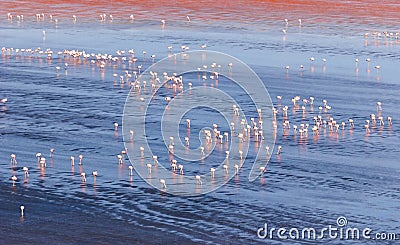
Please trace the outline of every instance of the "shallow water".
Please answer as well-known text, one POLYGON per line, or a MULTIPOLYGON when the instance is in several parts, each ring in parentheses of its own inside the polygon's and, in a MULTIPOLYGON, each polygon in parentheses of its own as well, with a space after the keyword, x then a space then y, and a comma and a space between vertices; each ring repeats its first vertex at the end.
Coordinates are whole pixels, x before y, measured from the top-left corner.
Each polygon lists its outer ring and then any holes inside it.
MULTIPOLYGON (((0 126, 1 192, 11 194, 16 203, 23 201, 27 209, 27 216, 24 221, 24 229, 37 232, 34 221, 29 219, 29 215, 38 215, 42 210, 31 208, 27 197, 31 196, 49 200, 47 214, 54 223, 58 214, 51 207, 51 202, 60 203, 70 207, 73 213, 88 215, 93 209, 100 210, 99 224, 110 218, 121 221, 137 235, 136 227, 145 227, 161 236, 177 236, 176 241, 229 244, 267 242, 257 238, 256 231, 266 223, 273 227, 323 227, 336 224, 337 217, 345 216, 352 227, 369 227, 375 231, 399 232, 399 167, 396 160, 399 155, 399 103, 400 83, 397 77, 399 47, 398 38, 363 38, 364 31, 399 31, 400 27, 392 24, 399 11, 390 11, 383 15, 377 13, 386 4, 397 4, 389 1, 374 8, 375 4, 356 1, 346 1, 358 10, 350 16, 344 11, 345 3, 340 2, 329 11, 312 12, 303 6, 320 4, 309 1, 290 9, 288 4, 259 1, 244 8, 263 9, 266 3, 274 12, 259 11, 252 15, 226 3, 226 13, 190 3, 191 8, 166 4, 147 8, 135 2, 135 23, 118 17, 130 11, 114 14, 115 21, 100 22, 98 16, 105 6, 89 4, 87 13, 77 12, 78 22, 72 23, 71 9, 80 9, 79 3, 59 8, 40 5, 34 10, 58 13, 60 20, 57 26, 48 20, 35 22, 34 12, 23 5, 11 6, 11 2, 2 3, 7 10, 0 21, 1 47, 50 49, 56 51, 66 49, 79 49, 87 52, 115 54, 116 50, 134 49, 139 63, 146 67, 151 64, 150 54, 155 54, 158 60, 168 55, 168 46, 173 45, 173 52, 179 52, 182 44, 198 50, 204 42, 209 49, 231 54, 250 65, 264 82, 276 107, 289 106, 292 124, 313 123, 312 117, 320 114, 318 107, 325 98, 332 107, 332 111, 322 113, 323 117, 330 115, 340 122, 353 118, 357 124, 354 130, 339 130, 338 134, 322 131, 319 137, 302 138, 284 134, 282 127, 282 113, 278 114, 278 127, 276 143, 283 146, 282 155, 272 157, 267 172, 254 182, 248 182, 245 168, 223 187, 209 194, 188 198, 164 194, 154 189, 136 175, 129 177, 128 160, 119 166, 116 157, 124 147, 121 131, 114 133, 113 123, 122 121, 124 104, 130 88, 127 84, 121 84, 112 76, 135 68, 130 64, 106 65, 104 71, 87 61, 59 57, 54 53, 52 60, 36 56, 2 54, 0 61, 0 98, 8 97, 9 103, 0 106, 0 126), (365 132, 364 122, 376 109, 376 101, 382 101, 382 115, 394 117, 393 125, 373 128, 368 136, 365 132), (316 97, 314 110, 308 109, 306 118, 302 117, 301 108, 293 109, 290 99, 297 95, 305 98, 316 97), (38 167, 35 155, 41 151, 49 163, 45 169, 38 167), (24 15, 25 22, 7 21, 7 12, 24 15), (83 153, 83 166, 76 164, 72 169, 69 156, 76 157, 83 153), (11 152, 17 155, 18 167, 10 169, 9 158, 11 152), (30 180, 24 184, 22 166, 30 167, 30 180), (160 9, 167 11, 180 10, 167 17, 155 15, 160 9), (283 18, 291 20, 285 36, 281 31, 285 26, 283 18), (87 184, 82 184, 80 174, 83 170, 88 176, 87 184), (13 188, 9 179, 14 173, 19 179, 13 188), (166 29, 161 29, 160 18, 167 19, 166 29), (48 150, 55 147, 55 156, 50 159, 48 150), (88 173, 100 171, 96 181, 88 173), (290 24, 298 19, 303 18, 303 25, 290 24), (187 14, 193 17, 189 25, 184 21, 187 14), (364 60, 371 57, 370 69, 364 60), (379 72, 374 69, 375 64, 383 67, 379 72), (355 57, 360 59, 357 69, 354 61, 355 57), (57 74, 55 66, 61 66, 61 71, 57 74), (142 50, 147 50, 147 58, 143 57, 142 50), (277 101, 276 95, 282 95, 282 101, 277 101), (316 57, 314 63, 309 60, 310 56, 316 57), (42 30, 46 30, 46 37, 42 37, 42 30), (64 70, 65 61, 70 65, 64 70), (328 59, 325 65, 321 58, 328 59)), ((189 165, 185 170, 189 174, 208 171, 212 163, 224 158, 225 149, 216 147, 210 162, 189 165)), ((4 226, 21 224, 17 205, 14 210, 5 209, 0 221, 4 226)), ((203 127, 210 112, 198 110, 190 117, 203 127)), ((162 143, 154 144, 156 151, 167 160, 167 154, 162 143)), ((109 14, 120 11, 122 2, 107 6, 109 14)), ((119 228, 108 227, 100 232, 118 234, 119 228)), ((156 143, 161 136, 156 129, 150 137, 156 143)), ((235 90, 221 81, 220 88, 235 90)), ((237 97, 238 103, 246 103, 245 98, 237 97)), ((73 224, 72 215, 63 218, 73 224)), ((107 236, 98 235, 103 241, 107 243, 107 236)), ((171 179, 179 180, 179 175, 171 175, 171 179)), ((50 234, 53 228, 45 227, 50 234)), ((38 237, 36 242, 46 240, 38 237)))

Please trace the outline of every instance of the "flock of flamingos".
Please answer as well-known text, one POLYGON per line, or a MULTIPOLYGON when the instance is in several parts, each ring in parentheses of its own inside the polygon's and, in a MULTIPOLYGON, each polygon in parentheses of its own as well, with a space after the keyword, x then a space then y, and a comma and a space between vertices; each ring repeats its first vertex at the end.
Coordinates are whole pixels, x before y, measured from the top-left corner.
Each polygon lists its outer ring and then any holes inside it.
MULTIPOLYGON (((283 134, 297 136, 299 140, 308 139, 310 133, 314 137, 320 137, 321 133, 337 134, 346 130, 364 130, 366 135, 373 133, 377 128, 392 127, 392 117, 383 115, 382 111, 383 103, 379 101, 376 102, 376 110, 365 116, 364 122, 356 122, 351 118, 339 121, 327 113, 333 108, 326 99, 318 100, 311 96, 304 98, 297 96, 290 99, 289 105, 280 105, 283 101, 283 96, 276 96, 276 107, 272 109, 273 120, 272 125, 276 134, 280 128, 283 134), (303 116, 303 121, 310 121, 296 125, 291 119, 291 112, 300 112, 303 116), (311 118, 306 119, 308 110, 314 112, 314 110, 319 112, 311 118)), ((112 74, 114 81, 127 84, 133 88, 138 89, 147 85, 136 81, 144 69, 141 62, 145 60, 147 52, 142 50, 140 59, 134 50, 117 50, 115 54, 97 53, 87 53, 83 50, 62 50, 54 51, 50 49, 29 48, 2 47, 1 52, 2 57, 27 57, 31 59, 56 59, 58 64, 55 68, 55 73, 59 74, 63 70, 68 70, 68 63, 77 60, 83 60, 82 64, 95 65, 102 73, 108 66, 129 63, 129 67, 133 67, 132 71, 127 70, 122 74, 112 74)), ((16 154, 10 154, 10 164, 14 174, 10 178, 12 186, 16 185, 19 178, 23 178, 26 182, 29 178, 29 170, 28 166, 18 167, 16 154)), ((260 123, 253 120, 250 124, 245 123, 243 130, 248 130, 248 136, 245 140, 261 141, 263 136, 259 134, 260 123)), ((391 38, 398 39, 400 33, 375 32, 363 34, 367 38, 391 38)), ((56 26, 60 24, 59 20, 52 15, 37 14, 31 17, 35 21, 53 21, 56 26)), ((222 141, 224 137, 229 138, 229 132, 219 136, 215 131, 207 135, 209 140, 216 142, 222 141)), ((21 22, 26 21, 24 15, 15 15, 8 13, 7 18, 10 23, 14 21, 21 22)), ((37 164, 41 168, 46 168, 46 159, 42 153, 36 153, 37 164)), ((102 22, 115 20, 113 15, 100 14, 98 20, 102 22)), ((183 165, 176 166, 176 161, 171 161, 173 172, 183 173, 183 165)), ((122 152, 116 156, 120 165, 126 156, 126 150, 122 150, 122 152)), ((13 97, 0 99, 0 105, 5 106, 13 97)), ((186 83, 180 80, 178 86, 191 87, 193 83, 186 83)), ((80 172, 82 182, 86 182, 86 172, 80 172)), ((283 146, 278 146, 275 154, 281 154, 283 146)), ((79 165, 83 164, 83 155, 78 155, 79 165)), ((218 80, 218 74, 211 74, 210 79, 218 80)), ((75 156, 70 156, 71 165, 75 165, 75 156)), ((160 184, 166 189, 166 184, 164 179, 160 179, 160 184)), ((73 23, 78 22, 78 17, 73 14, 72 19, 73 23)), ((51 147, 49 157, 53 157, 55 149, 51 147)), ((220 64, 234 69, 235 64, 220 64)), ((119 124, 114 122, 114 130, 118 132, 119 124)), ((135 19, 132 14, 127 19, 133 23, 135 19)), ((161 20, 161 28, 165 28, 166 20, 161 20)), ((130 175, 133 175, 133 166, 128 166, 130 175)), ((182 52, 188 51, 189 47, 181 46, 182 52)), ((92 175, 95 180, 98 172, 93 170, 92 175)), ((24 216, 24 206, 20 206, 21 215, 24 216)), ((167 46, 169 56, 172 51, 172 46, 167 46)), ((286 28, 289 24, 289 20, 283 20, 286 28)), ((155 63, 155 55, 151 55, 151 61, 155 63)), ((201 184, 200 176, 195 176, 199 184, 201 184)), ((315 62, 315 57, 309 57, 310 62, 315 62)), ((186 22, 191 22, 190 17, 186 15, 186 22)), ((185 137, 185 142, 189 146, 189 138, 185 137)), ((374 68, 378 71, 381 67, 377 64, 374 68)), ((134 134, 134 128, 130 131, 132 139, 134 134)), ((164 74, 164 81, 171 78, 164 74)), ((186 120, 187 126, 190 127, 190 120, 186 120)), ((297 25, 303 25, 300 18, 297 25)), ((371 59, 365 59, 369 66, 371 59)), ((171 100, 170 96, 166 98, 167 103, 171 100)), ((237 113, 234 105, 232 113, 237 113)), ((355 59, 356 67, 360 61, 355 59)), ((211 168, 213 178, 215 169, 211 168)), ((44 39, 46 32, 42 30, 44 39)), ((284 35, 288 32, 283 28, 284 35)), ((200 47, 205 50, 205 44, 200 47)), ((289 66, 285 67, 287 73, 289 66)), ((266 146, 267 153, 270 148, 266 146)), ((266 170, 260 168, 262 173, 266 170)), ((324 65, 327 59, 323 59, 324 65)), ((300 65, 301 70, 305 67, 300 65)), ((234 171, 238 171, 237 166, 234 171)), ((149 169, 151 172, 151 163, 149 169)))

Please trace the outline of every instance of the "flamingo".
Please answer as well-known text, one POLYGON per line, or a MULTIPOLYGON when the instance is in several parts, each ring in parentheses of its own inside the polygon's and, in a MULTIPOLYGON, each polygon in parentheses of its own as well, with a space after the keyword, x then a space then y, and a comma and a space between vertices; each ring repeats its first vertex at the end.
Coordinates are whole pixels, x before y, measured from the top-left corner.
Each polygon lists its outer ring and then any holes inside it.
POLYGON ((317 126, 313 126, 312 129, 312 131, 314 135, 318 135, 319 134, 318 131, 318 127, 317 126))
POLYGON ((229 70, 231 72, 232 72, 232 68, 233 64, 231 63, 228 64, 229 70))
POLYGON ((391 127, 392 123, 392 117, 389 116, 387 119, 388 121, 388 123, 391 127))
POLYGON ((236 164, 234 165, 235 171, 236 176, 238 174, 239 166, 240 165, 236 164))
POLYGON ((367 135, 369 132, 370 134, 369 124, 368 124, 364 125, 364 126, 366 130, 367 135))
POLYGON ((196 175, 195 177, 198 184, 202 185, 201 176, 200 175, 196 175))
POLYGON ((366 61, 368 64, 368 69, 370 66, 371 59, 369 58, 367 58, 366 61))
POLYGON ((123 164, 123 159, 122 155, 117 155, 118 162, 119 164, 123 164))
POLYGON ((223 167, 225 171, 226 174, 228 174, 228 165, 226 164, 224 164, 223 167))
POLYGON ((177 164, 176 165, 177 161, 178 160, 172 160, 171 167, 173 172, 177 171, 176 170, 177 164))
POLYGON ((289 24, 288 19, 285 18, 284 21, 286 26, 289 24))
POLYGON ((154 165, 157 165, 158 163, 158 156, 153 156, 154 165))
POLYGON ((144 147, 141 147, 139 148, 141 153, 142 159, 144 156, 144 149, 145 151, 144 147))
POLYGON ((125 148, 125 149, 121 151, 122 158, 123 157, 125 157, 127 153, 127 148, 125 148))
POLYGON ((379 100, 377 103, 376 101, 377 106, 377 110, 380 111, 382 110, 382 104, 379 100))
POLYGON ((12 185, 15 186, 15 182, 19 179, 14 175, 11 177, 12 183, 12 185))
POLYGON ((218 135, 218 137, 220 141, 221 145, 223 142, 223 135, 218 135))
POLYGON ((243 157, 243 151, 239 150, 238 153, 239 153, 239 157, 242 161, 243 157))
POLYGON ((280 154, 282 150, 282 146, 278 146, 278 150, 276 154, 279 155, 280 154))
POLYGON ((24 178, 30 177, 29 176, 28 167, 23 167, 24 174, 24 178))
POLYGON ((165 179, 160 179, 160 183, 162 187, 162 188, 166 189, 167 187, 166 188, 166 183, 165 179))
POLYGON ((381 126, 385 125, 384 124, 383 118, 384 117, 380 116, 378 118, 380 125, 381 126))
POLYGON ((10 156, 11 160, 10 161, 11 165, 17 165, 16 156, 15 154, 11 154, 10 156))
MULTIPOLYGON (((295 136, 297 133, 297 125, 293 125, 293 132, 295 136)), ((268 154, 269 154, 269 153, 268 152, 268 154)))
POLYGON ((215 168, 210 168, 211 176, 213 179, 215 175, 215 168))
POLYGON ((84 173, 81 173, 81 178, 82 182, 84 182, 85 184, 86 180, 86 173, 82 172, 84 173))
POLYGON ((82 165, 83 156, 81 153, 78 157, 80 162, 79 161, 79 165, 82 165))
POLYGON ((148 174, 151 174, 151 171, 152 165, 149 163, 147 164, 146 165, 148 169, 148 174))
POLYGON ((98 174, 98 172, 97 171, 93 171, 92 174, 94 178, 93 182, 94 180, 94 185, 96 182, 96 178, 98 174))
POLYGON ((354 128, 354 120, 352 119, 348 119, 349 125, 350 123, 351 128, 354 128))
POLYGON ((25 209, 24 205, 22 205, 20 206, 21 214, 22 218, 24 215, 24 209, 25 209))

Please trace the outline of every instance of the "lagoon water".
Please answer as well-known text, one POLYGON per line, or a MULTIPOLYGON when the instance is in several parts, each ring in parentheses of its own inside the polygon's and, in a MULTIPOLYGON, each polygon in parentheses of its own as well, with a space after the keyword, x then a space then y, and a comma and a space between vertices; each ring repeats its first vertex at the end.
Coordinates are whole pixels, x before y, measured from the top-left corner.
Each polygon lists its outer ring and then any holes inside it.
MULTIPOLYGON (((384 6, 400 7, 396 1, 388 1, 378 4, 368 1, 339 1, 328 9, 323 8, 325 1, 306 1, 300 5, 258 1, 241 9, 241 1, 205 7, 190 1, 184 6, 180 3, 164 3, 159 6, 147 0, 148 7, 137 1, 123 1, 106 6, 89 1, 85 6, 74 2, 64 6, 38 3, 31 10, 26 3, 16 4, 6 1, 0 4, 0 46, 8 48, 49 48, 55 51, 77 49, 92 53, 106 53, 115 55, 116 50, 134 49, 138 64, 148 67, 151 63, 150 54, 155 54, 156 61, 168 56, 168 46, 173 46, 172 53, 180 52, 180 45, 186 45, 195 50, 205 43, 208 49, 226 53, 236 57, 249 65, 263 81, 276 107, 289 106, 289 117, 292 124, 313 123, 312 117, 320 114, 318 108, 325 98, 333 109, 326 113, 341 122, 353 117, 356 129, 333 133, 321 131, 319 137, 296 138, 292 131, 285 136, 282 127, 282 113, 278 114, 277 144, 283 147, 283 154, 272 156, 266 172, 254 182, 249 182, 244 170, 217 191, 195 197, 181 197, 162 193, 149 185, 136 174, 129 176, 129 160, 118 166, 116 155, 125 147, 121 131, 115 133, 113 123, 121 123, 124 104, 130 88, 112 76, 134 68, 129 64, 106 65, 104 70, 83 59, 65 59, 55 53, 50 61, 45 56, 8 54, 3 52, 0 61, 0 99, 7 97, 9 101, 0 107, 0 190, 1 194, 0 241, 13 243, 53 241, 57 243, 173 243, 227 244, 282 243, 279 239, 259 239, 256 231, 266 223, 270 227, 298 228, 311 227, 319 229, 335 224, 339 215, 347 218, 349 228, 371 228, 374 232, 397 232, 399 238, 400 169, 398 162, 400 144, 399 125, 400 82, 398 78, 399 56, 399 40, 395 38, 363 36, 367 32, 399 32, 400 28, 395 22, 399 12, 387 10, 384 6), (381 101, 385 125, 373 127, 367 135, 363 126, 371 113, 377 114, 376 101, 381 101), (298 95, 302 98, 315 97, 315 110, 308 109, 306 118, 302 117, 301 109, 292 108, 291 98, 298 95), (36 152, 41 152, 48 160, 46 168, 37 167, 36 152), (84 155, 83 164, 71 167, 70 157, 84 155), (100 22, 100 13, 113 14, 114 21, 100 22), (11 169, 9 160, 12 153, 17 155, 18 166, 11 169), (30 168, 29 182, 23 181, 23 165, 30 168), (26 208, 26 215, 22 220, 18 209, 22 203, 26 208), (59 20, 57 26, 47 18, 52 12, 59 20), (87 172, 88 182, 82 185, 80 172, 87 172), (46 13, 45 20, 36 21, 35 13, 46 13), (96 170, 100 173, 95 183, 89 173, 96 170), (19 179, 14 188, 9 178, 15 174, 19 179), (54 158, 49 158, 49 148, 55 148, 54 158), (13 21, 7 20, 7 12, 14 14, 13 21), (135 22, 129 22, 129 14, 135 14, 135 22), (394 125, 389 126, 386 119, 390 115, 394 125), (24 22, 17 21, 19 13, 24 15, 24 22), (161 19, 166 19, 166 28, 161 28, 161 19), (76 24, 71 20, 72 13, 77 15, 76 24), (385 9, 387 14, 380 14, 378 9, 385 9), (186 22, 186 15, 191 16, 191 23, 186 22), (297 18, 302 18, 302 26, 298 25, 297 18), (378 72, 375 68, 376 64, 382 67, 378 72), (372 59, 368 68, 367 58, 372 59), (284 18, 290 21, 286 27, 284 18), (69 69, 63 69, 66 61, 69 69), (282 95, 281 102, 275 98, 282 95), (354 59, 359 59, 357 68, 354 59), (148 51, 145 58, 142 51, 148 51)), ((225 158, 225 149, 216 147, 209 161, 187 164, 187 174, 208 170, 212 162, 225 158)), ((213 111, 197 110, 190 118, 195 122, 205 124, 213 111)), ((168 155, 162 144, 154 144, 157 155, 168 155)), ((155 142, 162 140, 158 128, 149 137, 155 142)), ((221 78, 220 89, 231 89, 227 86, 221 78)), ((343 243, 338 239, 329 239, 333 243, 343 243)), ((307 239, 296 242, 310 243, 307 239)))

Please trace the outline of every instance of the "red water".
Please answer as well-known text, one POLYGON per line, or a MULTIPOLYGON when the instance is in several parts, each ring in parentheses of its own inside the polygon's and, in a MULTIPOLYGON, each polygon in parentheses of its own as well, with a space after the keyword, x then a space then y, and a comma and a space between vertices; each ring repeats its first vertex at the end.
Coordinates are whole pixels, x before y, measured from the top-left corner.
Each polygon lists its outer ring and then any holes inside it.
POLYGON ((79 18, 98 18, 99 14, 111 14, 116 18, 123 18, 128 19, 130 14, 134 14, 135 19, 164 19, 168 20, 185 19, 188 14, 193 21, 197 19, 238 21, 247 22, 289 19, 297 22, 298 17, 306 21, 329 23, 362 24, 383 25, 391 27, 399 27, 398 22, 400 18, 400 4, 398 0, 336 0, 317 0, 313 1, 307 0, 269 0, 249 1, 233 0, 217 1, 213 0, 197 1, 192 0, 184 1, 163 1, 155 0, 139 1, 135 0, 125 1, 80 1, 75 0, 69 1, 8 1, 0 1, 0 13, 5 19, 8 12, 17 15, 23 14, 25 19, 34 18, 36 13, 51 14, 56 17, 70 17, 74 14, 79 18))

